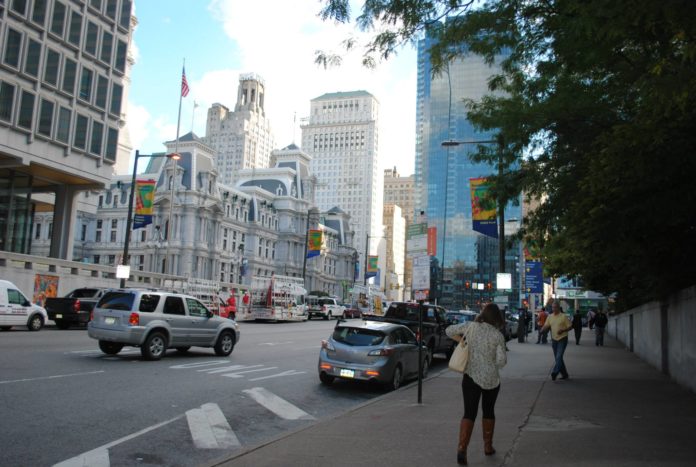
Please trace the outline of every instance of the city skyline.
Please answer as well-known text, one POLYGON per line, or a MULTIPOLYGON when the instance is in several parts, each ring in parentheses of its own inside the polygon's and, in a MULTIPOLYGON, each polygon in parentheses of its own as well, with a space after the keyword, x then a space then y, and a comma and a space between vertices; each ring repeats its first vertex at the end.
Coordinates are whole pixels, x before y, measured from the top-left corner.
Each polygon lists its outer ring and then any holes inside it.
POLYGON ((315 51, 320 48, 339 50, 342 39, 358 33, 351 28, 321 21, 316 15, 321 5, 313 0, 301 0, 292 3, 273 0, 251 4, 222 0, 191 4, 182 0, 151 0, 146 2, 136 1, 134 13, 138 20, 132 46, 135 63, 132 69, 127 118, 133 148, 145 153, 164 151, 164 142, 175 138, 183 58, 190 92, 182 101, 180 136, 192 130, 200 137, 205 136, 206 110, 215 103, 234 108, 239 74, 256 73, 264 79, 267 90, 267 112, 278 148, 301 143, 300 126, 303 118, 309 117, 310 100, 328 92, 364 90, 374 95, 381 104, 380 168, 397 167, 400 173, 408 175, 414 172, 415 130, 416 53, 410 46, 374 70, 369 70, 360 65, 359 54, 347 55, 340 67, 326 70, 314 64, 315 51), (274 15, 263 15, 272 10, 274 15))

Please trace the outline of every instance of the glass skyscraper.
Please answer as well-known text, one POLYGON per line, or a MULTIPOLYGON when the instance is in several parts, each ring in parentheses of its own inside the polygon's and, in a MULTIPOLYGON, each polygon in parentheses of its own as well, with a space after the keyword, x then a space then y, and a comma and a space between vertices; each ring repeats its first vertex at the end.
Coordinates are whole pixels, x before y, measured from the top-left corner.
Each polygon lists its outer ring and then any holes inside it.
MULTIPOLYGON (((519 246, 506 247, 506 271, 513 276, 513 294, 500 294, 496 291, 496 274, 499 268, 498 240, 473 231, 469 179, 488 176, 497 170, 490 164, 472 162, 467 155, 476 151, 476 144, 462 144, 445 148, 442 144, 445 140, 468 141, 483 141, 492 139, 492 133, 476 132, 466 115, 465 99, 478 100, 488 92, 488 79, 499 70, 494 66, 487 65, 481 57, 471 54, 452 61, 440 75, 433 77, 428 50, 433 43, 431 38, 425 37, 418 44, 418 71, 415 175, 416 197, 416 214, 423 212, 429 225, 437 228, 437 255, 432 258, 431 279, 431 294, 444 306, 454 309, 470 307, 476 309, 480 303, 496 300, 503 305, 506 295, 512 309, 516 309, 519 298, 519 246)), ((506 235, 519 226, 521 211, 520 206, 508 206, 505 211, 506 235)))

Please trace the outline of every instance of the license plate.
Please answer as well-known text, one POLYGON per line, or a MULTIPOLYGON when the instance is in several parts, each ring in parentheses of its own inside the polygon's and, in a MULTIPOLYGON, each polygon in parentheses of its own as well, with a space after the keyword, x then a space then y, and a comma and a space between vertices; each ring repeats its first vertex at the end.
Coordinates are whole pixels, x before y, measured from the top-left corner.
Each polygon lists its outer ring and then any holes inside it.
POLYGON ((106 317, 105 320, 105 324, 115 324, 116 321, 114 317, 106 317))
POLYGON ((63 315, 61 314, 57 314, 55 315, 56 319, 59 319, 63 317, 63 315))
POLYGON ((341 377, 354 378, 354 374, 355 374, 354 370, 346 369, 341 369, 340 371, 340 375, 341 377))

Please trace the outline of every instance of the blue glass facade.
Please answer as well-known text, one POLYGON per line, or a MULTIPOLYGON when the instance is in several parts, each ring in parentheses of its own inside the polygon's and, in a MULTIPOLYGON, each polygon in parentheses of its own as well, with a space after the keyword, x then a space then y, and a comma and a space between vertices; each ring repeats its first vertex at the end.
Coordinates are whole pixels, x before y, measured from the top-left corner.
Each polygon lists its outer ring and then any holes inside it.
MULTIPOLYGON (((467 154, 476 151, 476 144, 462 144, 451 147, 443 147, 442 142, 447 140, 466 141, 490 140, 493 134, 475 131, 466 116, 465 99, 477 100, 489 92, 487 82, 496 69, 484 63, 483 59, 475 55, 465 56, 453 62, 441 75, 433 77, 428 52, 433 40, 427 37, 418 43, 418 79, 415 176, 416 194, 416 213, 424 211, 429 225, 437 227, 437 254, 434 260, 438 268, 444 261, 444 273, 440 271, 442 289, 438 291, 439 301, 450 308, 473 307, 484 301, 493 300, 498 262, 498 240, 473 231, 469 179, 491 175, 497 169, 489 164, 471 162, 467 154), (485 284, 483 291, 472 292, 472 284, 485 284), (466 288, 467 280, 470 288, 466 288)), ((506 272, 513 273, 513 288, 519 290, 519 271, 517 267, 518 247, 511 247, 506 253, 506 272)), ((521 221, 520 206, 508 206, 505 211, 505 219, 521 221)), ((518 295, 514 293, 509 302, 516 303, 518 295)))

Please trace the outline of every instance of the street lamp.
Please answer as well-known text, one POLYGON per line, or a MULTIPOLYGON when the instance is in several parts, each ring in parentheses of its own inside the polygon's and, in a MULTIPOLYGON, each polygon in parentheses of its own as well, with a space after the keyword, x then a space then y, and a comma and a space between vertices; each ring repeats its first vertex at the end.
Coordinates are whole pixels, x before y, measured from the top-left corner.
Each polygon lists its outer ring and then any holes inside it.
POLYGON ((122 270, 119 275, 120 277, 120 288, 125 288, 126 280, 129 276, 129 268, 127 267, 129 263, 128 257, 129 251, 129 247, 133 217, 133 210, 134 194, 136 182, 137 168, 139 157, 147 157, 151 158, 166 157, 176 161, 180 159, 180 155, 178 153, 168 154, 148 154, 150 155, 141 154, 136 150, 133 168, 130 194, 129 197, 128 209, 124 245, 122 259, 122 270))

